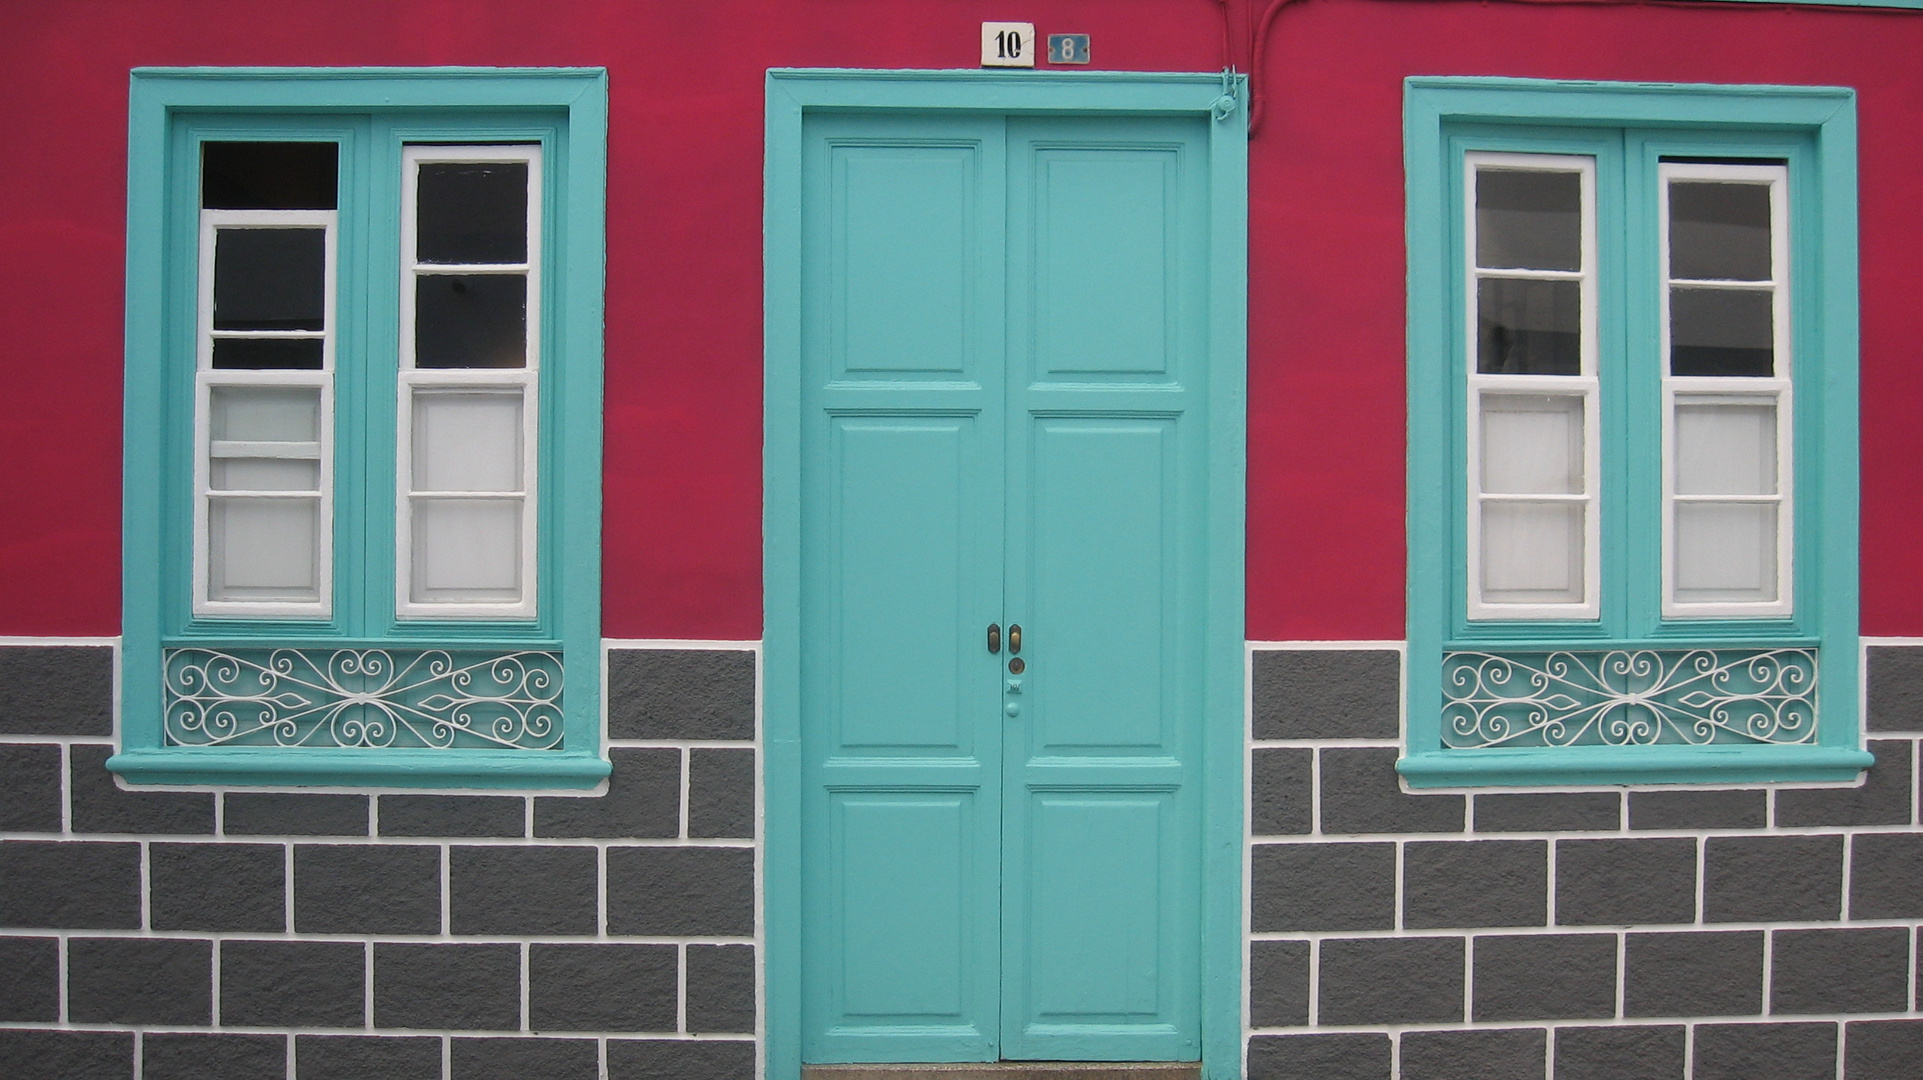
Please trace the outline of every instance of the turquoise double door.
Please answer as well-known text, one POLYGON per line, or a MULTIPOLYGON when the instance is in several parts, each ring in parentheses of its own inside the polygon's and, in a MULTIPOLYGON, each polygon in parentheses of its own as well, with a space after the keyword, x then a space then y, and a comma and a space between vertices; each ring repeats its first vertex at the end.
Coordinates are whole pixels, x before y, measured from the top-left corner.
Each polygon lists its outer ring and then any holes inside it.
POLYGON ((1195 1060, 1201 1057, 1202 811, 1199 770, 1206 635, 1208 134, 1204 118, 810 114, 804 122, 802 202, 801 830, 803 1061, 817 1063, 1017 1060, 1195 1060))

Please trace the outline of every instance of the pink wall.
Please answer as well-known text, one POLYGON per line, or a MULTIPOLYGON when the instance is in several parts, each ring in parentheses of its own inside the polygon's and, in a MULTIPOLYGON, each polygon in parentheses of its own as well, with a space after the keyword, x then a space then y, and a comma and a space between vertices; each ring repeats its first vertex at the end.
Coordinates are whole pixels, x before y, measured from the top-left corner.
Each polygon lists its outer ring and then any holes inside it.
MULTIPOLYGON (((1222 7, 1207 0, 897 0, 538 3, 527 0, 281 0, 181 0, 161 5, 76 0, 0 11, 0 98, 14 109, 12 169, 0 170, 0 370, 13 408, 0 428, 0 635, 112 634, 118 632, 119 432, 127 68, 139 65, 603 65, 611 71, 604 632, 617 637, 757 638, 760 633, 760 191, 763 71, 769 66, 970 67, 982 19, 1032 19, 1041 31, 1090 32, 1098 67, 1213 71, 1223 64, 1222 7)), ((1858 87, 1861 127, 1864 633, 1923 635, 1923 468, 1923 272, 1912 253, 1923 244, 1923 63, 1923 13, 1718 4, 1692 6, 1303 0, 1278 16, 1262 74, 1268 113, 1251 152, 1249 636, 1253 638, 1401 638, 1403 631, 1403 291, 1400 100, 1406 74, 1467 74, 1676 81, 1842 84, 1858 87)))

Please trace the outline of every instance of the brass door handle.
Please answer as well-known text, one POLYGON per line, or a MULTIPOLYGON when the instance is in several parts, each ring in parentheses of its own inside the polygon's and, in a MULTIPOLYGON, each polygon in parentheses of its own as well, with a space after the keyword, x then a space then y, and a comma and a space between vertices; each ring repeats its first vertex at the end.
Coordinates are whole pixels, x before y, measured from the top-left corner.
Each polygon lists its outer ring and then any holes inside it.
POLYGON ((987 649, 992 654, 999 654, 1001 646, 1001 628, 999 624, 991 623, 986 630, 987 649))
POLYGON ((1022 646, 1022 630, 1019 624, 1011 624, 1008 633, 1010 655, 1020 654, 1022 646))

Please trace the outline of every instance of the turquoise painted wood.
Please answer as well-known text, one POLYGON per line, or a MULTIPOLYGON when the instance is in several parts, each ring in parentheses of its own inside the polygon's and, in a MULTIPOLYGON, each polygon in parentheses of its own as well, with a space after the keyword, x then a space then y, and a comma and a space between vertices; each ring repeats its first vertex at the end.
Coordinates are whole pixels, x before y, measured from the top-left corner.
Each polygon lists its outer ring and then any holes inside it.
POLYGON ((601 746, 601 481, 607 74, 599 68, 139 68, 130 84, 120 748, 107 767, 133 783, 591 788, 611 771, 601 746), (399 620, 393 614, 394 418, 401 149, 408 141, 538 141, 546 154, 544 339, 542 343, 539 618, 520 622, 399 620), (192 430, 194 267, 200 142, 235 138, 334 141, 341 159, 338 319, 334 618, 325 621, 194 618, 190 605, 192 430), (556 751, 192 748, 165 745, 162 726, 162 648, 176 645, 254 647, 264 644, 310 647, 532 647, 562 651, 566 689, 563 749, 556 751))
POLYGON ((1199 119, 1010 119, 1009 124, 1009 298, 1007 616, 1024 627, 1025 673, 1006 677, 1004 779, 1002 1057, 1195 1061, 1199 1056, 1200 822, 1197 778, 1202 670, 1208 355, 1206 323, 1207 124, 1199 119))
POLYGON ((1203 859, 1200 769, 1207 662, 1209 132, 1205 118, 1022 118, 980 113, 945 116, 816 115, 804 119, 801 152, 800 472, 801 1052, 804 1061, 1195 1060, 1201 1057, 1203 859), (1010 672, 1013 624, 1021 624, 1023 672, 1010 672), (1011 628, 998 655, 987 648, 988 625, 1011 628))
POLYGON ((984 628, 1002 618, 1003 253, 1001 219, 1005 171, 1000 118, 901 119, 811 118, 804 133, 802 269, 804 284, 801 655, 806 800, 803 808, 804 1054, 816 1061, 988 1060, 998 1054, 1000 753, 998 658, 985 651, 984 628))
POLYGON ((1577 82, 1481 77, 1412 77, 1404 84, 1409 270, 1408 634, 1407 753, 1397 768, 1413 787, 1849 781, 1874 760, 1861 746, 1858 657, 1857 314, 1854 92, 1846 88, 1577 82), (1602 305, 1604 617, 1588 623, 1470 623, 1464 613, 1464 439, 1455 417, 1463 416, 1462 154, 1483 149, 1585 154, 1597 158, 1602 305), (1657 337, 1656 169, 1665 156, 1782 160, 1790 168, 1796 440, 1796 615, 1786 619, 1663 619, 1658 598, 1660 450, 1659 359, 1645 345, 1657 337), (1752 644, 1819 648, 1818 739, 1811 745, 1609 746, 1459 750, 1444 747, 1441 735, 1443 653, 1457 648, 1669 648, 1752 644))

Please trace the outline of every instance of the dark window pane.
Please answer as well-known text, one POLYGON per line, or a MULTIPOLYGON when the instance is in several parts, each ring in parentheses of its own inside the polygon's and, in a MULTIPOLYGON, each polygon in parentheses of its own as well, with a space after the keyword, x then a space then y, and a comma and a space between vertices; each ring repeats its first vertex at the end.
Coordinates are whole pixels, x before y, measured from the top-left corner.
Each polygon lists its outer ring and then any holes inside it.
POLYGON ((1581 373, 1581 295, 1579 282, 1488 278, 1478 282, 1478 372, 1485 374, 1527 374, 1576 375, 1581 373))
POLYGON ((337 209, 338 160, 336 143, 274 142, 207 142, 202 147, 202 207, 213 209, 337 209))
POLYGON ((1483 169, 1477 171, 1476 214, 1477 265, 1487 268, 1519 268, 1575 271, 1581 268, 1581 204, 1580 173, 1483 169))
POLYGON ((213 295, 213 328, 224 330, 324 330, 325 230, 317 228, 222 228, 216 232, 213 295))
POLYGON ((1773 375, 1773 347, 1772 292, 1752 289, 1671 288, 1671 374, 1678 376, 1733 376, 1766 377, 1773 375))
POLYGON ((517 368, 526 366, 526 276, 515 274, 494 275, 422 275, 417 279, 415 343, 418 368, 517 368))
POLYGON ((316 338, 218 338, 213 341, 212 367, 216 369, 269 369, 318 370, 322 368, 323 340, 316 338))
POLYGON ((1768 280, 1771 276, 1771 251, 1769 189, 1766 185, 1692 181, 1669 184, 1671 277, 1689 279, 1768 280))
POLYGON ((526 263, 528 165, 522 162, 496 162, 492 163, 432 163, 419 166, 417 218, 417 258, 424 263, 459 264, 526 263))

